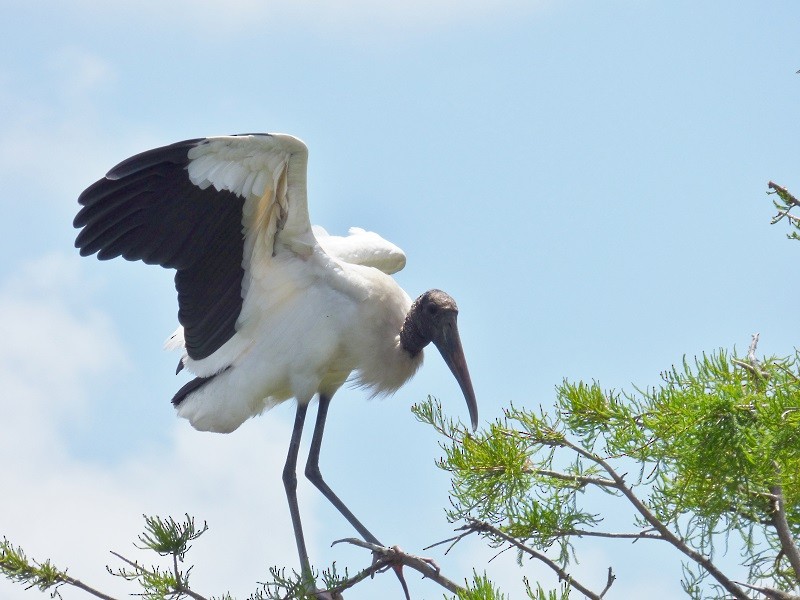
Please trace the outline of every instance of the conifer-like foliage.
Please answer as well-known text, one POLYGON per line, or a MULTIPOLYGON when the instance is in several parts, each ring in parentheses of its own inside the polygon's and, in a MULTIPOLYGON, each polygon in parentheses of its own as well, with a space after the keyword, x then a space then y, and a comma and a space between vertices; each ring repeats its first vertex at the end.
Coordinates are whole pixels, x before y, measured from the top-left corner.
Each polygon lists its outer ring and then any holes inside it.
POLYGON ((684 588, 691 598, 752 598, 754 589, 796 593, 800 582, 800 564, 796 541, 800 536, 800 358, 740 358, 719 350, 663 372, 661 385, 651 389, 622 392, 603 389, 598 383, 564 382, 557 388, 555 409, 507 408, 504 418, 474 436, 465 426, 446 418, 439 403, 432 399, 414 408, 419 419, 433 426, 445 439, 440 467, 452 473, 450 521, 464 524, 460 538, 475 532, 497 547, 513 546, 521 556, 544 561, 562 581, 589 598, 601 598, 610 590, 615 577, 610 570, 605 588, 593 591, 569 575, 575 540, 586 536, 669 543, 685 558, 684 588), (749 573, 747 582, 735 582, 715 565, 711 558, 716 544, 734 545, 734 537, 742 547, 749 573), (611 494, 631 517, 628 531, 608 530, 594 508, 592 490, 611 494))

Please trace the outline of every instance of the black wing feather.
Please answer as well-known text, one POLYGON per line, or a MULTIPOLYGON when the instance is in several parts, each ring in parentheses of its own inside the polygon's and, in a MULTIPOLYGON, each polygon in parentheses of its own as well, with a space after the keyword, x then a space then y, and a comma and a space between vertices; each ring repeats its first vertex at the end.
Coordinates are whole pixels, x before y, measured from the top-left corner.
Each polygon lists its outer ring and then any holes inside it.
POLYGON ((188 176, 188 151, 205 141, 201 138, 182 142, 140 153, 118 164, 103 178, 86 189, 78 199, 82 207, 74 220, 74 226, 82 229, 75 240, 82 256, 96 254, 102 260, 118 257, 178 269, 175 277, 179 306, 178 320, 183 325, 188 356, 196 360, 207 358, 235 334, 235 324, 242 307, 243 251, 242 210, 244 199, 230 192, 210 188, 203 190, 191 183, 188 176))
POLYGON ((179 389, 173 397, 171 401, 176 408, 187 396, 209 382, 219 374, 216 374, 209 377, 196 377, 188 382, 179 389))

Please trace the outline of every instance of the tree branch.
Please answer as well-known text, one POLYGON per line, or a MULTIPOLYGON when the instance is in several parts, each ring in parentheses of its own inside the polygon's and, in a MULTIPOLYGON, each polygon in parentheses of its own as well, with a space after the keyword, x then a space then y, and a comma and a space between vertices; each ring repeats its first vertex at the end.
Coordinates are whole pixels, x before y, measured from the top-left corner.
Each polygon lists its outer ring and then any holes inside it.
POLYGON ((608 569, 608 574, 607 581, 606 585, 599 595, 601 599, 607 592, 616 579, 616 576, 614 575, 611 566, 608 569))
POLYGON ((117 600, 117 599, 91 587, 79 580, 64 574, 62 581, 66 584, 75 587, 103 600, 117 600))
POLYGON ((625 482, 623 476, 619 475, 603 458, 571 442, 565 436, 562 440, 563 445, 585 458, 601 466, 617 484, 617 488, 629 501, 639 513, 655 530, 659 532, 664 540, 668 542, 693 561, 701 566, 730 593, 739 600, 748 600, 748 596, 737 584, 722 573, 709 558, 695 551, 676 535, 649 510, 625 482))
POLYGON ((749 589, 751 589, 758 592, 771 600, 800 600, 800 596, 772 588, 755 586, 742 582, 735 582, 738 584, 749 589))
POLYGON ((605 588, 601 594, 597 594, 593 592, 576 580, 553 560, 532 548, 523 544, 513 537, 508 535, 499 529, 486 522, 471 518, 466 518, 468 524, 460 529, 468 530, 471 532, 484 532, 501 539, 506 542, 532 557, 544 563, 558 575, 559 580, 565 581, 572 587, 576 589, 592 600, 601 600, 603 596, 609 589, 615 578, 610 567, 608 582, 605 588))
POLYGON ((785 512, 783 491, 781 485, 777 484, 769 488, 774 497, 772 504, 774 525, 783 551, 790 563, 799 582, 800 580, 800 551, 793 540, 789 524, 785 512))
POLYGON ((553 535, 564 537, 572 535, 579 537, 595 537, 619 539, 631 539, 636 540, 640 539, 665 540, 660 534, 650 534, 649 530, 637 533, 620 533, 573 529, 573 530, 556 531, 553 535))
POLYGON ((439 584, 450 592, 457 594, 466 590, 441 574, 439 567, 430 559, 409 554, 396 547, 386 547, 370 543, 357 538, 346 538, 336 541, 331 544, 347 543, 367 549, 380 557, 375 560, 372 565, 328 590, 329 592, 340 593, 365 579, 390 567, 399 567, 406 566, 417 571, 427 578, 439 584))
POLYGON ((535 474, 560 480, 578 483, 582 487, 589 485, 594 485, 602 487, 618 488, 617 483, 612 480, 586 476, 569 474, 543 469, 527 469, 524 471, 530 474, 535 474))
POLYGON ((759 333, 754 333, 752 337, 747 354, 746 361, 740 360, 735 358, 731 358, 731 362, 735 365, 743 368, 760 379, 766 379, 769 374, 760 368, 760 364, 755 354, 760 335, 759 333))
MULTIPOLYGON (((208 599, 184 585, 183 580, 179 575, 180 574, 177 570, 177 559, 175 563, 176 570, 175 575, 176 586, 174 586, 174 593, 184 594, 196 600, 208 600, 208 599)), ((114 551, 110 551, 111 554, 130 566, 140 575, 147 575, 153 572, 140 565, 136 562, 129 559, 114 551)))
POLYGON ((15 547, 4 538, 0 542, 0 575, 4 576, 23 585, 28 589, 36 587, 43 592, 49 590, 52 597, 60 597, 59 588, 63 585, 68 585, 82 590, 102 600, 116 600, 115 598, 104 593, 67 574, 66 571, 57 568, 48 560, 42 563, 32 558, 28 559, 21 547, 15 547))
POLYGON ((796 224, 800 222, 800 218, 790 214, 790 211, 795 207, 800 205, 800 201, 785 188, 771 181, 768 184, 768 188, 775 191, 771 193, 777 193, 780 198, 785 202, 786 208, 782 210, 779 206, 779 213, 771 220, 770 224, 775 224, 785 217, 789 218, 792 223, 796 224))

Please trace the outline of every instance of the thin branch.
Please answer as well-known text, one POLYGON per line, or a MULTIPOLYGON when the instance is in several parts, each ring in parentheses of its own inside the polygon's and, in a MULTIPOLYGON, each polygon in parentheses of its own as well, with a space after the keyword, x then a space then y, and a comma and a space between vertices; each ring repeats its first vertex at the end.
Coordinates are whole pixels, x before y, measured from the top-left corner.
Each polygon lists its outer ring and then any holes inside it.
MULTIPOLYGON (((131 560, 114 551, 110 551, 110 555, 111 554, 123 562, 134 568, 134 569, 140 573, 145 573, 148 571, 144 567, 140 566, 137 562, 131 560)), ((108 566, 107 569, 112 570, 108 566)), ((120 574, 122 571, 120 568, 120 574)))
MULTIPOLYGON (((787 210, 783 212, 781 216, 776 219, 779 220, 784 217, 789 219, 791 223, 796 225, 800 224, 800 217, 796 216, 787 210)), ((773 221, 776 222, 778 221, 773 221)))
POLYGON ((755 333, 752 337, 747 356, 748 361, 755 364, 757 361, 755 354, 760 335, 759 333, 755 333))
POLYGON ((771 600, 800 600, 800 596, 772 588, 756 586, 742 582, 735 582, 739 585, 758 592, 771 600))
POLYGON ((184 586, 181 584, 179 589, 176 589, 176 591, 185 594, 189 596, 195 600, 207 600, 205 597, 195 592, 189 588, 184 586))
POLYGON ((751 364, 750 362, 734 358, 731 358, 731 362, 735 365, 740 367, 750 372, 752 375, 763 378, 765 374, 761 372, 756 365, 751 364))
POLYGON ((62 573, 62 579, 63 583, 75 587, 103 600, 118 600, 93 588, 79 580, 62 573))
POLYGON ((603 532, 576 529, 559 531, 554 532, 554 536, 564 537, 572 535, 579 537, 595 537, 619 539, 632 539, 636 540, 641 539, 664 540, 663 536, 659 534, 651 534, 652 528, 645 531, 637 533, 625 533, 603 532))
POLYGON ((770 490, 774 497, 772 505, 773 509, 773 518, 776 531, 779 539, 781 543, 781 547, 792 567, 798 580, 800 580, 800 552, 792 537, 790 527, 785 512, 783 491, 781 485, 775 484, 770 490))
POLYGON ((594 485, 602 487, 618 488, 617 483, 612 480, 586 476, 569 474, 543 469, 526 469, 525 472, 531 474, 535 474, 560 480, 578 483, 582 487, 589 485, 594 485))
POLYGON ((335 541, 332 545, 340 543, 347 543, 367 549, 380 556, 372 565, 327 591, 341 592, 362 580, 384 570, 389 567, 406 566, 417 571, 427 578, 439 584, 450 592, 457 594, 466 590, 441 574, 439 567, 430 559, 409 554, 396 547, 386 547, 374 544, 355 538, 347 538, 335 541))
POLYGON ((748 600, 747 594, 733 581, 723 574, 710 559, 689 547, 681 538, 676 535, 648 509, 625 482, 623 476, 619 475, 614 468, 599 456, 571 442, 565 436, 562 440, 563 445, 585 458, 601 466, 617 484, 619 490, 650 525, 661 534, 664 540, 671 544, 682 553, 701 566, 730 593, 739 600, 748 600))
MULTIPOLYGON (((484 532, 501 539, 520 550, 524 553, 544 563, 558 575, 559 580, 565 581, 572 587, 576 589, 592 600, 602 600, 602 594, 596 594, 587 588, 575 579, 554 561, 545 555, 523 544, 513 537, 508 535, 499 529, 486 522, 471 518, 467 519, 468 524, 464 528, 476 532, 484 532)), ((604 589, 603 594, 607 591, 613 581, 613 576, 609 568, 611 583, 607 584, 606 589, 604 589)))
POLYGON ((768 373, 761 369, 760 363, 755 354, 760 335, 759 333, 752 334, 752 336, 747 355, 745 360, 740 360, 735 358, 731 358, 731 362, 735 365, 745 369, 760 379, 768 379, 768 373))
POLYGON ((616 579, 616 576, 614 575, 611 566, 608 569, 608 574, 607 581, 606 585, 599 595, 601 599, 603 598, 610 588, 616 579))
POLYGON ((173 563, 173 571, 176 582, 180 585, 182 585, 182 579, 178 564, 178 557, 177 553, 172 553, 173 563))
POLYGON ((462 539, 473 533, 469 531, 465 531, 465 532, 458 535, 432 544, 422 549, 424 550, 428 550, 437 546, 445 544, 451 542, 448 547, 443 554, 448 554, 453 547, 462 539))
POLYGON ((37 588, 43 592, 51 589, 50 595, 54 598, 61 597, 59 588, 65 585, 74 587, 103 600, 117 600, 112 596, 108 595, 92 587, 76 578, 69 576, 65 570, 61 570, 56 567, 48 560, 42 563, 26 556, 21 547, 15 547, 3 537, 0 541, 0 575, 25 586, 25 589, 37 588))
MULTIPOLYGON (((176 571, 176 578, 177 586, 175 587, 174 592, 184 594, 196 600, 208 600, 207 598, 183 585, 181 578, 177 576, 178 571, 176 571)), ((136 562, 129 559, 114 551, 109 552, 123 562, 127 564, 141 574, 149 574, 152 572, 143 567, 136 562)))

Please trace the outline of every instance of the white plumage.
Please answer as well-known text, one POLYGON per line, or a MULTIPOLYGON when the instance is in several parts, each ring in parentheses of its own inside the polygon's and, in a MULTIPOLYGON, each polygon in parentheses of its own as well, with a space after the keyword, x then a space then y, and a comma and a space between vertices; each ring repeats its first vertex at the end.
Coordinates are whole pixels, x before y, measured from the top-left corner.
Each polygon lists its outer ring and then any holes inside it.
POLYGON ((349 379, 373 395, 391 393, 404 384, 421 366, 424 346, 433 341, 456 377, 467 400, 473 427, 477 426, 477 408, 456 325, 457 304, 443 292, 431 289, 413 302, 389 275, 405 267, 405 256, 399 248, 372 232, 353 227, 346 237, 331 236, 321 227, 312 228, 308 216, 306 181, 307 148, 299 139, 279 133, 192 139, 145 152, 120 163, 82 194, 75 226, 82 229, 75 242, 84 256, 96 253, 101 260, 118 256, 176 269, 180 327, 165 345, 185 350, 179 366, 197 375, 172 398, 178 413, 199 430, 231 433, 249 418, 293 397, 299 405, 284 476, 303 570, 309 568, 296 502, 294 469, 307 403, 319 394, 320 407, 306 474, 368 541, 378 543, 322 480, 317 464, 329 399, 349 379))

